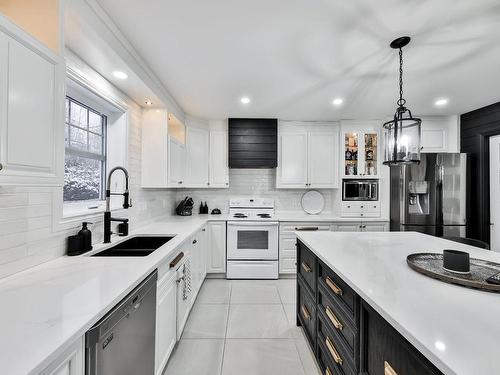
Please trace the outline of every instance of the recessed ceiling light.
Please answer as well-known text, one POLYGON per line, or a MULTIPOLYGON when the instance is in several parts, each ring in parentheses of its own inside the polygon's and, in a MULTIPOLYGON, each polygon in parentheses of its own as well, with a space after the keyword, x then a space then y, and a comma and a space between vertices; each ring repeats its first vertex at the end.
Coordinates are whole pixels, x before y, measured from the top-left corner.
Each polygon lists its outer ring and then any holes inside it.
POLYGON ((332 104, 336 106, 339 106, 343 104, 343 99, 341 98, 335 98, 334 100, 333 98, 332 104))
POLYGON ((121 71, 114 71, 113 74, 114 77, 118 79, 124 80, 128 78, 128 76, 125 72, 121 71))
POLYGON ((435 100, 434 104, 436 105, 434 106, 440 107, 444 106, 448 104, 448 99, 444 98, 440 98, 436 100, 435 100))
POLYGON ((151 100, 147 99, 145 102, 146 105, 151 106, 153 104, 151 100))
POLYGON ((242 97, 240 100, 242 104, 249 104, 251 100, 249 99, 251 98, 244 96, 246 97, 242 97))

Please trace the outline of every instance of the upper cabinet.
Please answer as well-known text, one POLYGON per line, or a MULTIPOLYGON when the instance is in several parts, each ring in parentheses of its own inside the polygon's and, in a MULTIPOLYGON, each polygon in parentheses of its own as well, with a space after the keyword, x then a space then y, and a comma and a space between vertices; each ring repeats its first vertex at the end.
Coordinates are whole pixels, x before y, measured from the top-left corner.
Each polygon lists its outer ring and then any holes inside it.
POLYGON ((165 110, 153 109, 143 109, 142 126, 142 187, 147 188, 194 188, 229 187, 229 182, 227 160, 227 129, 224 122, 211 124, 201 120, 189 119, 186 125, 165 110))
POLYGON ((456 153, 460 152, 459 141, 459 116, 437 116, 435 117, 422 117, 421 134, 422 153, 429 153, 440 152, 449 153, 456 153))
POLYGON ((209 136, 209 187, 214 188, 224 188, 229 186, 228 152, 228 133, 224 130, 211 129, 209 136))
POLYGON ((338 168, 339 126, 335 123, 297 122, 293 121, 280 121, 278 133, 278 149, 277 188, 338 188, 338 168))
POLYGON ((382 122, 376 121, 342 121, 342 128, 341 135, 343 147, 341 155, 342 161, 342 174, 343 178, 378 178, 380 173, 380 157, 381 153, 380 138, 380 129, 382 122))
POLYGON ((60 56, 15 27, 1 20, 0 25, 0 184, 33 184, 62 185, 62 169, 57 167, 62 159, 62 146, 64 117, 63 105, 64 101, 64 63, 60 56))
POLYGON ((186 167, 186 172, 185 184, 191 187, 206 187, 210 185, 209 178, 209 158, 207 157, 209 154, 209 130, 205 129, 188 126, 186 130, 187 139, 186 152, 187 150, 186 167))

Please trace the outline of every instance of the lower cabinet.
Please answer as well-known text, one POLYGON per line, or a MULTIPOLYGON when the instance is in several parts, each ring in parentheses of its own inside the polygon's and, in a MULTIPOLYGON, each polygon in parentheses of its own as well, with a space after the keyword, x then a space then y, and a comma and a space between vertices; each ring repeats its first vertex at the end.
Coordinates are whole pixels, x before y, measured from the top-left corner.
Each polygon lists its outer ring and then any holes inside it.
POLYGON ((330 223, 320 222, 281 222, 279 228, 279 273, 282 274, 296 274, 296 238, 295 231, 330 231, 330 223))
MULTIPOLYGON (((192 267, 191 271, 193 282, 192 289, 195 291, 199 290, 203 281, 204 281, 206 275, 207 265, 207 249, 206 232, 206 228, 204 227, 194 235, 190 238, 188 243, 189 249, 191 256, 192 262, 191 267, 192 267)), ((196 296, 196 293, 193 294, 196 296)))
POLYGON ((156 330, 156 338, 155 375, 161 374, 177 341, 176 322, 176 316, 177 274, 174 270, 170 271, 159 280, 157 286, 156 330))
POLYGON ((389 231, 389 222, 378 222, 361 221, 357 222, 348 222, 336 223, 331 226, 331 231, 346 232, 382 232, 389 231))
POLYGON ((207 267, 206 269, 207 273, 226 273, 226 221, 214 221, 207 224, 208 239, 207 244, 208 248, 207 257, 207 267))
POLYGON ((83 375, 85 371, 84 358, 84 337, 79 339, 69 348, 57 359, 44 370, 39 375, 83 375))
POLYGON ((297 265, 297 325, 302 326, 323 374, 330 375, 338 374, 345 375, 363 374, 370 375, 427 375, 443 374, 360 297, 348 284, 319 259, 301 242, 297 240, 298 259, 306 261, 306 267, 301 272, 301 264, 297 265))
POLYGON ((364 374, 375 375, 384 373, 389 375, 400 374, 408 375, 439 374, 443 374, 419 352, 386 321, 366 303, 363 301, 361 311, 361 331, 362 333, 361 340, 363 344, 361 350, 361 370, 364 374))

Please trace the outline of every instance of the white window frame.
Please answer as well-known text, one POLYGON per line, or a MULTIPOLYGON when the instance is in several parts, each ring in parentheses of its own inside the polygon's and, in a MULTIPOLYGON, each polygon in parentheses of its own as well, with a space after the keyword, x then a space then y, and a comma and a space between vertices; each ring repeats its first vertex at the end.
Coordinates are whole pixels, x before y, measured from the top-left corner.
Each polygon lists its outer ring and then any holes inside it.
MULTIPOLYGON (((68 50, 67 73, 66 95, 96 110, 107 117, 106 156, 106 171, 117 165, 128 167, 128 121, 129 113, 127 104, 129 99, 96 72, 77 57, 68 50), (78 68, 72 67, 78 64, 78 68), (111 138, 115 141, 110 142, 111 138)), ((85 220, 95 222, 102 221, 102 214, 105 210, 105 200, 73 202, 64 204, 63 199, 63 183, 53 196, 53 230, 61 230, 72 227, 75 223, 85 220)), ((119 197, 111 197, 111 210, 121 210, 122 206, 119 197)), ((121 176, 115 176, 113 189, 118 190, 123 188, 125 182, 120 180, 121 176)), ((63 157, 59 162, 60 168, 64 169, 64 134, 61 134, 61 145, 63 157)))

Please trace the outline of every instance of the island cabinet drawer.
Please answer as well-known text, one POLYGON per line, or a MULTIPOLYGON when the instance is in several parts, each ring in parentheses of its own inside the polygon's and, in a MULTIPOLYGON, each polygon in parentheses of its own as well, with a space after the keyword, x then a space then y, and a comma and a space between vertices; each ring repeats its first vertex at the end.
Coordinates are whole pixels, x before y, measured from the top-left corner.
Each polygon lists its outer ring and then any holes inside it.
POLYGON ((345 313, 351 321, 355 323, 358 319, 359 313, 359 306, 360 300, 357 294, 335 273, 320 260, 318 263, 318 284, 321 285, 325 295, 336 301, 340 307, 345 313))
POLYGON ((361 310, 361 329, 362 333, 361 342, 361 360, 360 365, 361 373, 369 375, 377 375, 381 374, 390 375, 437 375, 442 373, 387 322, 364 301, 361 310))
POLYGON ((307 338, 309 339, 311 346, 314 350, 315 345, 316 335, 316 306, 315 301, 313 295, 311 295, 309 290, 306 286, 300 274, 297 279, 297 299, 298 303, 297 308, 297 315, 299 319, 301 324, 305 330, 307 338))
POLYGON ((315 281, 316 283, 316 257, 301 241, 297 241, 297 274, 301 275, 313 294, 315 294, 316 288, 315 281))
POLYGON ((337 303, 328 296, 323 287, 319 284, 318 289, 318 297, 317 314, 322 316, 325 323, 331 330, 337 332, 353 358, 357 356, 359 344, 358 327, 349 319, 347 319, 344 313, 340 308, 337 303))
POLYGON ((325 362, 331 364, 331 369, 333 374, 341 373, 347 375, 353 375, 357 374, 355 360, 351 353, 347 350, 342 341, 337 334, 329 330, 322 315, 323 314, 318 314, 318 318, 317 322, 318 326, 317 333, 317 337, 318 355, 320 352, 320 347, 325 362))

